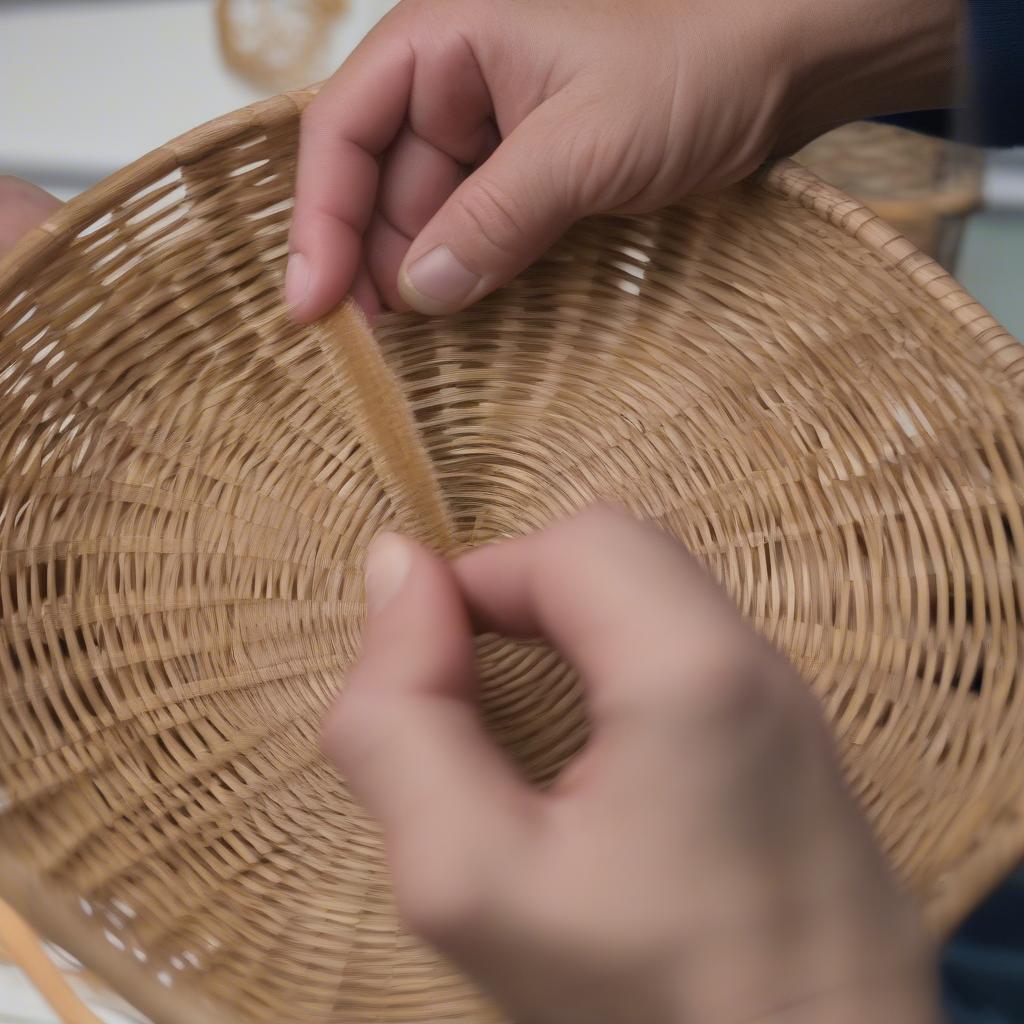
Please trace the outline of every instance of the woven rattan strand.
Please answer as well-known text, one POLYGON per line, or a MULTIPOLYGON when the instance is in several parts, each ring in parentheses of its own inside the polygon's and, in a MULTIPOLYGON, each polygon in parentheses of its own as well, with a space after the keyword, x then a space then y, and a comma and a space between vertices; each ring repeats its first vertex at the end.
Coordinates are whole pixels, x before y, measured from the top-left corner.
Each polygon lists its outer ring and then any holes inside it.
MULTIPOLYGON (((1021 685, 1023 351, 947 274, 873 214, 792 163, 779 163, 743 185, 648 216, 596 218, 580 225, 532 270, 471 311, 449 319, 385 316, 372 339, 348 310, 308 329, 290 324, 281 297, 299 112, 310 94, 295 92, 226 117, 170 143, 62 209, 0 268, 0 893, 45 936, 60 943, 160 1024, 484 1021, 499 1018, 451 968, 397 925, 379 834, 317 751, 318 725, 358 649, 363 600, 360 568, 369 539, 387 526, 457 549, 536 529, 598 498, 617 498, 682 538, 711 568, 753 623, 791 657, 819 694, 839 739, 849 777, 892 863, 942 932, 1015 864, 1023 849, 1024 689, 1021 685)), ((575 677, 547 647, 482 640, 483 710, 495 734, 535 781, 549 779, 584 740, 575 677)))

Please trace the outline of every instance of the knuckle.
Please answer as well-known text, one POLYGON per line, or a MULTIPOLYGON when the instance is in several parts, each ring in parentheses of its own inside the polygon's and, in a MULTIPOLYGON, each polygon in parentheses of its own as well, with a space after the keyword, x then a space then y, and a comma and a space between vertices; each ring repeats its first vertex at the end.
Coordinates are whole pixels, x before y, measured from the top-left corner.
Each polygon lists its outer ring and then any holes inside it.
POLYGON ((300 134, 306 138, 316 138, 324 135, 329 132, 333 117, 328 92, 322 91, 305 107, 300 117, 300 134))
POLYGON ((622 505, 607 501, 600 501, 589 506, 577 514, 571 522, 591 532, 602 535, 616 533, 625 530, 633 531, 648 528, 622 505))
MULTIPOLYGON (((623 144, 624 131, 578 130, 560 142, 560 159, 551 160, 550 167, 559 169, 559 179, 550 181, 550 188, 559 190, 564 204, 574 217, 615 208, 620 202, 623 194, 629 191, 629 167, 636 159, 635 148, 623 144)), ((589 123, 600 125, 607 117, 595 112, 586 116, 589 123)))
POLYGON ((687 672, 689 679, 686 687, 674 687, 684 699, 687 710, 703 719, 731 721, 741 719, 764 710, 765 685, 762 670, 746 652, 737 648, 747 646, 737 637, 737 642, 716 644, 715 648, 695 657, 687 672))
POLYGON ((802 686, 780 656, 741 622, 728 631, 722 630, 714 647, 699 653, 686 669, 686 679, 675 687, 674 703, 691 721, 729 732, 743 732, 772 723, 788 726, 798 718, 802 686))
POLYGON ((439 9, 451 8, 451 0, 402 0, 396 9, 396 16, 406 19, 417 20, 434 16, 439 9))
POLYGON ((623 507, 609 502, 598 502, 587 507, 568 518, 556 523, 545 531, 546 558, 542 564, 556 579, 577 569, 582 559, 589 560, 612 551, 616 539, 624 534, 645 529, 642 523, 623 507))
POLYGON ((450 29, 456 14, 457 0, 403 0, 398 9, 405 22, 407 28, 413 24, 422 26, 425 31, 432 35, 450 35, 450 29))
POLYGON ((457 212, 468 228, 494 250, 503 254, 516 253, 526 239, 526 218, 520 204, 507 190, 486 178, 475 182, 472 188, 466 189, 457 201, 457 212))

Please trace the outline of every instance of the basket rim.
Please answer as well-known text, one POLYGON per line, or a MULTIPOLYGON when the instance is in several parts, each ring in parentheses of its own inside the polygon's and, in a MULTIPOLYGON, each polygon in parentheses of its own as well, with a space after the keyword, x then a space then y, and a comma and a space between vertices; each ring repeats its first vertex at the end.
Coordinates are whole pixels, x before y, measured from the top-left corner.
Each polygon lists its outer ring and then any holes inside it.
MULTIPOLYGON (((1024 350, 1024 346, 932 258, 923 253, 878 214, 793 159, 785 158, 767 163, 752 177, 771 193, 801 205, 882 257, 890 267, 927 295, 958 322, 1017 387, 1024 386, 1024 350)), ((180 168, 201 159, 217 147, 258 128, 272 129, 301 114, 320 88, 320 82, 300 89, 285 92, 224 114, 187 131, 118 170, 62 206, 42 224, 28 232, 0 262, 0 295, 17 284, 42 263, 49 248, 80 231, 114 204, 180 168)))
MULTIPOLYGON (((749 182, 806 210, 871 251, 920 294, 926 295, 938 312, 958 322, 965 344, 977 345, 985 361, 1015 393, 1024 397, 1024 346, 1003 327, 954 278, 874 212, 791 159, 784 159, 764 165, 749 182)), ((167 175, 252 132, 276 128, 299 116, 316 93, 316 86, 277 95, 223 115, 190 130, 123 167, 66 204, 26 235, 0 263, 0 295, 17 295, 51 252, 118 203, 167 175)), ((57 888, 0 848, 0 894, 43 935, 62 946, 140 1010, 159 1022, 205 1021, 209 1024, 234 1024, 236 1017, 224 1007, 212 1008, 198 992, 184 988, 173 992, 154 984, 148 973, 95 940, 91 929, 75 910, 73 894, 57 888)), ((960 860, 956 887, 941 891, 942 920, 955 923, 1012 868, 1024 846, 1024 819, 1015 827, 1005 824, 993 849, 984 847, 960 860)), ((1017 805, 1024 810, 1024 792, 1017 805)))

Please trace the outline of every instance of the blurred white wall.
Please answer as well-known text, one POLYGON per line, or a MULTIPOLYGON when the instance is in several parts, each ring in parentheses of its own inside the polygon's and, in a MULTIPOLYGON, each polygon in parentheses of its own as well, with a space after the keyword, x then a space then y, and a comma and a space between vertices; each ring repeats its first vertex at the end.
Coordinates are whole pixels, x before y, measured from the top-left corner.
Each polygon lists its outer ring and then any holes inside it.
MULTIPOLYGON (((217 46, 212 0, 0 0, 0 172, 26 177, 66 199, 126 163, 200 123, 261 98, 265 94, 236 77, 224 67, 217 46)), ((349 8, 338 23, 328 44, 324 73, 335 67, 388 8, 393 0, 350 0, 349 8)))
MULTIPOLYGON (((0 0, 0 173, 23 175, 66 199, 126 163, 201 122, 261 98, 263 94, 225 69, 218 50, 213 15, 214 0, 0 0)), ((324 73, 336 66, 395 0, 350 0, 348 11, 338 23, 326 50, 324 73)), ((1024 209, 1024 149, 990 159, 985 186, 986 201, 995 208, 1024 209)))

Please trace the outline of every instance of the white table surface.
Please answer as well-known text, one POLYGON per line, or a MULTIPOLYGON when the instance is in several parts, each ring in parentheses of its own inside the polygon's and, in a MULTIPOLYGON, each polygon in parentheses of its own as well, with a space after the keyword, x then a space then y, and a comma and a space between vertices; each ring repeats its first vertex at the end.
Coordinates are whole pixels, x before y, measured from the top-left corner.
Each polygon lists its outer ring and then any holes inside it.
MULTIPOLYGON (((60 1024, 53 1012, 34 988, 16 968, 7 964, 0 964, 0 1024, 60 1024)), ((85 995, 89 1008, 106 1024, 139 1024, 140 1018, 129 1017, 85 995)))

